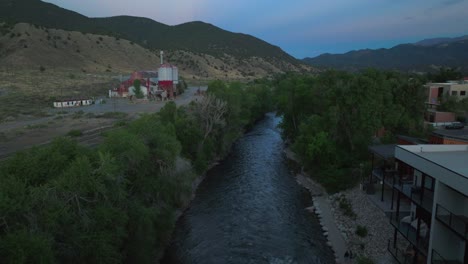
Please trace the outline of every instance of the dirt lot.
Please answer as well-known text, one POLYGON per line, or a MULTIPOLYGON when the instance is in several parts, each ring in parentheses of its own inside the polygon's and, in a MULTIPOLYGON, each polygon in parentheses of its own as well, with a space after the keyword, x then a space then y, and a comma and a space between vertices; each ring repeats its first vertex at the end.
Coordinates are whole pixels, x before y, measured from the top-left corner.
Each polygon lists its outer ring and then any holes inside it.
MULTIPOLYGON (((45 143, 56 137, 65 135, 72 130, 89 131, 101 127, 108 127, 123 119, 130 119, 138 117, 141 113, 149 113, 158 111, 164 106, 166 102, 156 101, 150 101, 138 103, 133 103, 126 99, 103 99, 104 104, 99 103, 89 106, 66 109, 55 109, 49 108, 43 109, 45 117, 24 116, 19 120, 5 122, 0 124, 0 156, 9 154, 36 145, 45 143), (116 116, 108 113, 117 112, 116 116)), ((189 87, 186 92, 175 99, 176 105, 185 105, 192 101, 198 99, 194 92, 200 87, 189 87)), ((201 89, 206 89, 206 87, 201 87, 201 89)))

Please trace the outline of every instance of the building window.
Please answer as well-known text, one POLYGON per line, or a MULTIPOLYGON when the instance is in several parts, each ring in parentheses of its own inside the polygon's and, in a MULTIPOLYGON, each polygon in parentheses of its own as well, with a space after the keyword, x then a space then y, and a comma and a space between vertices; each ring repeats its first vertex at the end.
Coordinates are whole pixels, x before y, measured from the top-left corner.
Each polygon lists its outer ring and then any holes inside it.
POLYGON ((463 96, 467 95, 466 94, 466 91, 460 91, 460 95, 463 96))
POLYGON ((457 91, 452 91, 451 94, 453 96, 457 96, 457 91))

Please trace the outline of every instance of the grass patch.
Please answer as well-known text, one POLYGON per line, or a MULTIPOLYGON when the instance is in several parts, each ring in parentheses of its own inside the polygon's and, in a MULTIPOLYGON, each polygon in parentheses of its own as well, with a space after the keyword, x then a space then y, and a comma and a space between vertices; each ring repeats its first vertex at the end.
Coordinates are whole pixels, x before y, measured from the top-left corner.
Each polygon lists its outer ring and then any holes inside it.
POLYGON ((15 136, 21 136, 25 134, 25 131, 23 130, 16 130, 15 132, 15 136))
POLYGON ((74 130, 70 130, 67 134, 67 136, 74 137, 79 137, 83 135, 83 132, 80 130, 72 129, 74 130))
POLYGON ((362 237, 366 237, 368 235, 368 231, 366 227, 364 226, 358 225, 355 232, 358 236, 362 237))
POLYGON ((106 112, 101 115, 95 117, 103 118, 116 119, 123 119, 127 117, 128 115, 128 113, 120 112, 106 112))
POLYGON ((84 111, 80 110, 81 111, 74 112, 72 118, 73 119, 77 119, 83 117, 84 113, 84 111))
POLYGON ((8 138, 4 132, 0 132, 0 142, 5 142, 9 139, 8 138))
POLYGON ((44 112, 42 109, 46 108, 49 104, 48 100, 43 96, 33 96, 29 95, 19 92, 12 92, 0 97, 0 116, 6 117, 9 116, 16 117, 21 114, 25 115, 40 116, 44 116, 44 112))
POLYGON ((120 120, 114 123, 114 127, 122 127, 127 125, 128 123, 128 122, 124 120, 120 120))
POLYGON ((28 129, 32 129, 30 130, 37 129, 46 128, 49 126, 46 124, 36 124, 32 125, 27 125, 26 128, 28 129))

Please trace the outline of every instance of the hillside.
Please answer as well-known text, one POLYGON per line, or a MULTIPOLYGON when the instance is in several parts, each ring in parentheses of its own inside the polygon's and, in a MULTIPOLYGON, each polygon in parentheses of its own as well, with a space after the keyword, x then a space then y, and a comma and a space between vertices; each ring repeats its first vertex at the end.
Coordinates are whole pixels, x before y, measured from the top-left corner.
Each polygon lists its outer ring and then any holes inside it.
POLYGON ((303 67, 302 63, 275 46, 249 35, 229 32, 207 23, 199 22, 192 22, 174 26, 170 26, 145 18, 126 16, 121 16, 105 18, 90 18, 54 5, 37 0, 1 0, 0 5, 0 17, 11 24, 19 22, 24 22, 48 28, 52 28, 110 36, 127 39, 151 50, 180 50, 205 54, 221 59, 225 56, 232 57, 242 60, 257 56, 272 64, 283 61, 294 68, 280 66, 282 71, 296 70, 303 67))
POLYGON ((389 49, 381 49, 373 50, 369 49, 353 51, 343 54, 325 54, 312 58, 306 58, 302 61, 318 67, 333 68, 352 71, 370 67, 382 69, 391 69, 403 71, 429 71, 436 70, 441 67, 448 67, 459 68, 463 73, 468 73, 468 39, 464 39, 452 41, 444 42, 440 39, 422 41, 418 44, 406 44, 398 45, 389 49), (430 42, 437 43, 433 45, 429 45, 430 42))
MULTIPOLYGON (((37 70, 40 66, 56 70, 65 69, 83 72, 110 72, 127 74, 135 70, 152 69, 157 68, 160 62, 159 57, 159 50, 153 51, 127 40, 103 35, 87 34, 75 31, 69 31, 43 28, 24 23, 20 23, 13 26, 0 25, 0 68, 21 70, 28 69, 37 70)), ((171 50, 166 52, 165 60, 178 66, 182 77, 189 79, 232 79, 245 80, 269 75, 286 71, 309 71, 310 67, 301 64, 297 65, 290 63, 279 58, 270 58, 266 59, 259 56, 243 57, 239 58, 228 54, 218 56, 182 50, 171 50)))

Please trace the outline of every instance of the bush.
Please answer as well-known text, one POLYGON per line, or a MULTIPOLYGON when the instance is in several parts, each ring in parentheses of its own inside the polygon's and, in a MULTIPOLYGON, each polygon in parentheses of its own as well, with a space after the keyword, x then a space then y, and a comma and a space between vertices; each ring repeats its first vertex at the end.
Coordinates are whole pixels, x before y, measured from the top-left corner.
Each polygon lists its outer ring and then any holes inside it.
POLYGON ((70 130, 67 134, 67 136, 74 137, 79 137, 83 135, 82 131, 74 129, 72 130, 70 130))
POLYGON ((339 207, 342 211, 344 215, 349 217, 352 219, 356 219, 357 216, 353 209, 351 204, 347 198, 344 195, 339 198, 339 207))
POLYGON ((357 263, 360 264, 374 264, 375 262, 371 259, 367 257, 363 256, 359 256, 357 260, 357 263))
POLYGON ((41 65, 39 68, 40 72, 43 72, 47 69, 45 67, 41 65))
POLYGON ((358 225, 355 232, 358 236, 362 237, 366 237, 368 235, 368 231, 366 227, 364 226, 358 225))

